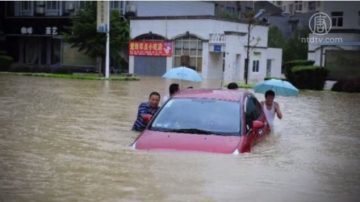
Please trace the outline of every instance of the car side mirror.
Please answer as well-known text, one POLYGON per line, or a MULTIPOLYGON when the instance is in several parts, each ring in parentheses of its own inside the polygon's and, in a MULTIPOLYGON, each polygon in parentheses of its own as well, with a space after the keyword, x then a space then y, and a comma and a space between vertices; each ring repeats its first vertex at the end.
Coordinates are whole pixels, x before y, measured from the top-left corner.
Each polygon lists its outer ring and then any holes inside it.
POLYGON ((254 130, 258 130, 264 127, 264 122, 256 120, 252 122, 252 129, 254 130))

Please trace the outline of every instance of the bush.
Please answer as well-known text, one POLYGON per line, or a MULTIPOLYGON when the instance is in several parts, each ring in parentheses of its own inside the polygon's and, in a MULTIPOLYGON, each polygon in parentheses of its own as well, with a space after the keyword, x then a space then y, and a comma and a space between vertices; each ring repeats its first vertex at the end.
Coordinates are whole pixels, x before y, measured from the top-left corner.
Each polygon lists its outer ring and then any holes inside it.
POLYGON ((274 79, 286 81, 286 79, 285 78, 275 77, 265 77, 264 80, 267 80, 274 79))
POLYGON ((294 61, 289 61, 283 64, 283 69, 286 77, 287 79, 290 75, 291 77, 291 69, 296 66, 309 66, 313 65, 315 61, 309 60, 292 60, 294 61))
POLYGON ((65 74, 78 73, 95 73, 97 72, 97 68, 95 67, 81 67, 67 66, 64 66, 60 67, 52 68, 50 72, 53 73, 61 73, 65 74))
POLYGON ((13 61, 13 58, 9 56, 4 55, 0 55, 0 71, 7 71, 10 67, 13 61))
POLYGON ((327 73, 328 73, 327 69, 321 67, 308 65, 306 66, 296 66, 292 68, 291 73, 288 79, 294 85, 298 88, 300 89, 304 89, 321 90, 323 89, 326 79, 327 73))
POLYGON ((344 92, 360 92, 360 76, 359 78, 348 80, 341 80, 335 83, 331 90, 333 91, 344 92))

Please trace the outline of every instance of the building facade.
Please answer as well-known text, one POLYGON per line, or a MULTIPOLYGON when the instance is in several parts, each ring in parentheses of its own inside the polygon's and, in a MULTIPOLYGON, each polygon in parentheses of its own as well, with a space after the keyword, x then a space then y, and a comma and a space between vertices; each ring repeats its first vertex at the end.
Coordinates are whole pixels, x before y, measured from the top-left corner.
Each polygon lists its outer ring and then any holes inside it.
MULTIPOLYGON (((255 10, 264 9, 266 10, 265 14, 262 18, 266 21, 272 26, 277 27, 281 32, 283 37, 286 39, 292 38, 297 31, 302 30, 309 30, 309 20, 316 11, 312 9, 306 11, 303 9, 300 11, 295 12, 291 12, 285 11, 289 4, 294 4, 294 1, 290 2, 277 1, 273 2, 263 1, 255 1, 255 10), (280 6, 283 5, 284 7, 280 6)), ((310 2, 300 2, 304 5, 310 2)), ((305 6, 300 8, 306 8, 305 6)))
MULTIPOLYGON (((171 43, 172 55, 162 56, 140 54, 130 55, 129 64, 129 72, 139 75, 155 75, 160 76, 172 67, 185 65, 190 67, 201 73, 203 78, 214 79, 223 79, 227 81, 236 81, 243 80, 244 76, 244 70, 247 47, 247 24, 243 23, 226 21, 208 17, 198 18, 188 18, 177 17, 164 19, 160 17, 156 19, 139 18, 131 20, 131 38, 135 41, 146 41, 151 42, 155 39, 158 41, 165 41, 171 43)), ((271 48, 267 47, 267 38, 268 26, 261 26, 259 25, 254 27, 251 33, 250 54, 249 80, 256 81, 263 80, 265 76, 281 77, 281 60, 282 54, 281 49, 271 48)))
MULTIPOLYGON (((196 1, 184 2, 168 1, 158 2, 136 1, 132 2, 116 1, 110 1, 111 8, 130 18, 130 31, 132 40, 129 44, 129 73, 140 75, 153 75, 160 76, 167 70, 175 66, 186 65, 200 72, 204 78, 215 79, 224 79, 228 81, 238 81, 244 79, 244 69, 247 50, 247 22, 241 19, 244 13, 254 9, 254 2, 216 2, 196 1), (134 50, 142 46, 143 50, 134 50), (161 47, 167 48, 160 51, 161 47)), ((4 47, 8 54, 13 57, 16 65, 25 65, 37 67, 44 67, 59 68, 69 66, 83 68, 95 68, 96 64, 95 58, 91 58, 65 42, 62 34, 71 23, 71 17, 84 7, 87 2, 79 1, 19 1, 15 2, 1 2, 4 13, 1 26, 5 40, 4 47)), ((267 44, 268 25, 260 24, 251 29, 250 38, 250 44, 249 80, 255 81, 262 80, 267 76, 280 77, 282 50, 269 48, 267 44)))
MULTIPOLYGON (((60 68, 65 66, 82 67, 92 68, 96 65, 95 59, 87 56, 83 53, 78 51, 77 48, 72 48, 70 44, 66 43, 62 34, 71 24, 71 18, 81 9, 85 7, 86 1, 8 1, 2 2, 3 12, 3 34, 5 39, 3 48, 8 54, 14 58, 14 65, 25 66, 43 67, 60 68)), ((121 13, 125 13, 125 4, 121 1, 112 1, 110 5, 112 10, 117 10, 121 13)))
MULTIPOLYGON (((187 10, 181 11, 181 5, 175 6, 170 4, 173 2, 166 2, 166 4, 172 8, 177 7, 176 12, 162 16, 166 12, 170 12, 165 8, 161 11, 157 11, 156 17, 147 13, 143 15, 138 8, 136 17, 132 18, 130 22, 132 43, 130 43, 129 72, 138 75, 145 75, 160 76, 173 67, 180 66, 188 66, 201 73, 202 77, 206 79, 223 79, 228 82, 244 80, 244 71, 247 48, 247 29, 248 25, 244 20, 226 19, 217 16, 214 2, 175 2, 181 4, 186 4, 191 7, 196 9, 191 12, 192 15, 186 15, 187 10), (169 48, 171 51, 166 54, 153 48, 155 42, 160 43, 157 47, 169 48), (197 4, 196 7, 191 4, 197 4)), ((281 77, 281 71, 282 49, 268 48, 268 26, 264 24, 255 26, 251 29, 250 38, 250 43, 249 81, 255 82, 262 80, 267 76, 274 77, 281 77)))
POLYGON ((324 1, 273 1, 274 4, 282 9, 284 13, 288 13, 288 14, 292 15, 296 13, 302 13, 315 12, 320 10, 322 5, 322 2, 324 1))
POLYGON ((327 68, 330 72, 329 75, 329 79, 345 79, 357 77, 360 77, 360 61, 359 57, 360 53, 360 2, 327 2, 323 1, 320 11, 328 15, 330 19, 329 27, 331 23, 331 28, 327 34, 319 34, 314 32, 309 35, 308 50, 308 60, 314 60, 316 65, 327 68))

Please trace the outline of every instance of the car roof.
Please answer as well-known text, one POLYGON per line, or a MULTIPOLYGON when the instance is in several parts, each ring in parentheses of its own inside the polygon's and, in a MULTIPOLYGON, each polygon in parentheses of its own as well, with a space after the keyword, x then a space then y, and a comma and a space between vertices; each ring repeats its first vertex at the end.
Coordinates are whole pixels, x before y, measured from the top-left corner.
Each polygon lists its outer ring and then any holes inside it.
POLYGON ((238 102, 243 100, 243 97, 249 94, 249 92, 245 90, 237 89, 233 90, 225 89, 184 89, 186 90, 182 90, 174 95, 173 97, 176 98, 191 98, 204 99, 202 98, 209 99, 223 100, 232 101, 236 101, 238 102))

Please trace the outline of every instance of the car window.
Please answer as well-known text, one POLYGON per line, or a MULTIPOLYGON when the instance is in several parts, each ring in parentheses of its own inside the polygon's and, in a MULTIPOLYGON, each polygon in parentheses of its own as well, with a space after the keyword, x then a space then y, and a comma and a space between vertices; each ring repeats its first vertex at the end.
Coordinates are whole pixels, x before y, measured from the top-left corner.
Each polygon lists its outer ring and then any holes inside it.
POLYGON ((150 130, 154 130, 178 132, 192 133, 196 134, 200 133, 203 134, 208 133, 208 134, 231 135, 240 135, 241 120, 240 115, 240 103, 236 102, 205 99, 175 98, 168 101, 155 118, 149 128, 150 130))
POLYGON ((259 118, 262 113, 262 109, 261 105, 255 97, 251 96, 250 95, 247 99, 246 104, 245 117, 246 115, 246 126, 247 132, 252 126, 252 122, 255 120, 259 119, 259 118))

